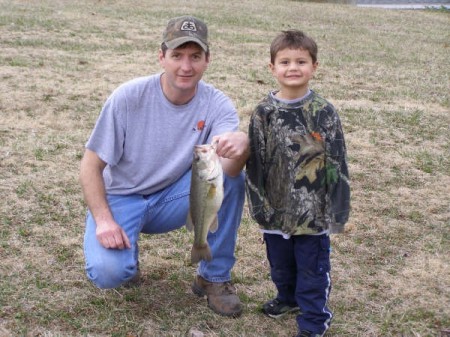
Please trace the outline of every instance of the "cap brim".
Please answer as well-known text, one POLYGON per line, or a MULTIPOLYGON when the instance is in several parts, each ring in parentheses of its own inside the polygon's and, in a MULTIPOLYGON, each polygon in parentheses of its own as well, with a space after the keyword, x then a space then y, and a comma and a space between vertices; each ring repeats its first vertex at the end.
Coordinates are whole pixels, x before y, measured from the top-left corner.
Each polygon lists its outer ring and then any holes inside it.
POLYGON ((165 42, 166 46, 170 49, 175 49, 182 45, 183 44, 188 42, 192 42, 197 43, 206 53, 208 50, 208 46, 203 42, 199 39, 194 37, 188 36, 184 36, 186 37, 182 37, 176 38, 168 42, 165 42))

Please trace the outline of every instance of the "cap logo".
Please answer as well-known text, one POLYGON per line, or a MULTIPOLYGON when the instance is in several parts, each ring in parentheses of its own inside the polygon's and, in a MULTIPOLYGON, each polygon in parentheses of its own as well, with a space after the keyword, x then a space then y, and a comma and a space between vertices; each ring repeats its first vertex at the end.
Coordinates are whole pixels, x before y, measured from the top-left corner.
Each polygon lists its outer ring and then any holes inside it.
POLYGON ((195 23, 192 21, 184 21, 181 26, 180 30, 183 31, 197 31, 197 29, 195 23))

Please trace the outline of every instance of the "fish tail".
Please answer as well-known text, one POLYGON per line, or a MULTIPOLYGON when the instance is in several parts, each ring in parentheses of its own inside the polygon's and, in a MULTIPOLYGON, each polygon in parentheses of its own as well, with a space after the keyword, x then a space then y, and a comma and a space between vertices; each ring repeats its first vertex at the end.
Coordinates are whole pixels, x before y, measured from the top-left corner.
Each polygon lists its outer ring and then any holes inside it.
POLYGON ((191 253, 191 261, 193 264, 197 263, 201 260, 210 261, 212 260, 212 257, 209 245, 206 243, 207 244, 197 245, 193 245, 191 253))

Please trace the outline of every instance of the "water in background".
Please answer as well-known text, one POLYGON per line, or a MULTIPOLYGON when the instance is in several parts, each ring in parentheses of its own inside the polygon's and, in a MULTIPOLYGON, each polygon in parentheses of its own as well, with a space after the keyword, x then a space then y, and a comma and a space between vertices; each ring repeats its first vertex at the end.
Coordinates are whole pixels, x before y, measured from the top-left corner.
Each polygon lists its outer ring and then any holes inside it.
POLYGON ((448 9, 450 8, 450 0, 296 0, 303 2, 326 3, 342 4, 346 4, 355 5, 363 7, 376 7, 396 9, 412 9, 435 8, 439 8, 444 7, 448 9))

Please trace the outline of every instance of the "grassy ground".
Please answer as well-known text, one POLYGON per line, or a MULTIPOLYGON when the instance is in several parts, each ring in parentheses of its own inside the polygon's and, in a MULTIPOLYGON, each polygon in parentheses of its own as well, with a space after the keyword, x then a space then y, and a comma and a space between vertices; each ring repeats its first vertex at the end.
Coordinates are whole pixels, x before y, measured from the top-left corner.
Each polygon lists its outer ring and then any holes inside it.
POLYGON ((211 313, 204 300, 191 295, 190 287, 196 268, 189 263, 192 236, 183 229, 166 235, 141 237, 143 286, 134 289, 98 290, 84 276, 82 243, 85 208, 77 178, 83 148, 105 99, 117 85, 131 78, 160 71, 157 53, 163 28, 169 18, 186 13, 196 14, 209 24, 213 59, 205 78, 232 97, 240 113, 244 131, 253 107, 275 84, 267 69, 269 43, 278 31, 292 27, 303 29, 318 41, 320 66, 312 87, 335 104, 339 110, 346 135, 352 181, 352 215, 345 235, 334 236, 332 257, 334 286, 330 305, 336 316, 328 336, 439 336, 442 330, 450 328, 450 268, 449 264, 450 230, 450 145, 450 58, 449 12, 445 11, 391 11, 350 6, 273 0, 205 1, 85 1, 0 1, 0 226, 0 336, 185 336, 193 328, 208 336, 293 336, 296 330, 294 315, 278 321, 266 318, 259 312, 260 304, 275 295, 257 226, 245 215, 241 225, 233 278, 246 310, 240 319, 223 318, 211 313))

